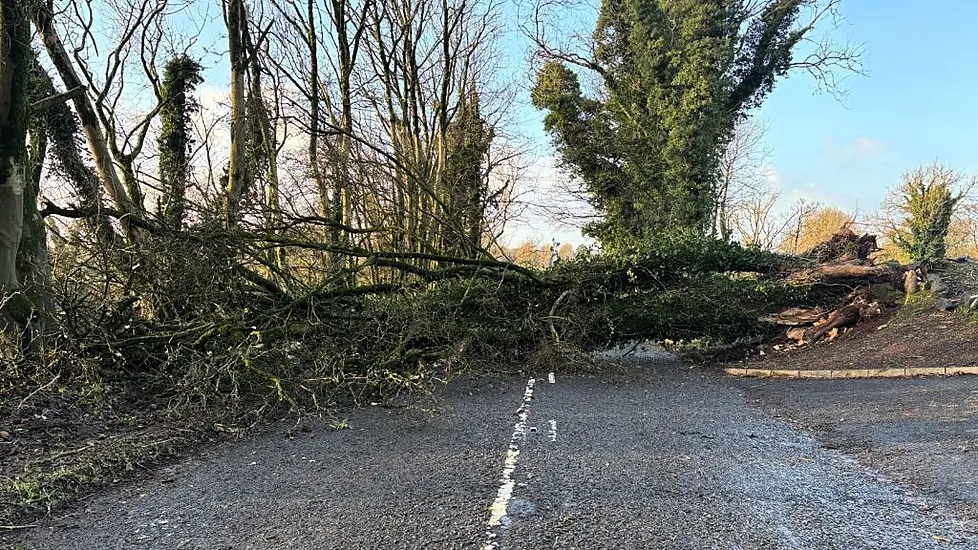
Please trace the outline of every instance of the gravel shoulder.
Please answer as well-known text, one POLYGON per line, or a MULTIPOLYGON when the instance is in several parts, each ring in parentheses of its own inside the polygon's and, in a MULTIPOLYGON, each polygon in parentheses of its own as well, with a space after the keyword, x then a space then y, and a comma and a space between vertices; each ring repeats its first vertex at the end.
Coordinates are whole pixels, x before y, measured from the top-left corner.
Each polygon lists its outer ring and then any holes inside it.
MULTIPOLYGON (((350 413, 345 430, 317 424, 281 423, 241 441, 213 446, 146 479, 109 490, 58 512, 38 528, 0 535, 0 547, 21 545, 25 548, 199 549, 448 548, 691 548, 747 549, 978 548, 978 523, 953 501, 969 497, 891 481, 899 478, 845 454, 857 447, 826 448, 815 433, 786 418, 795 400, 791 393, 778 402, 779 387, 751 386, 710 372, 690 369, 668 358, 654 355, 632 360, 601 375, 573 375, 536 373, 531 400, 527 398, 527 377, 477 378, 455 381, 435 400, 398 408, 371 407, 350 413), (500 497, 507 460, 513 463, 505 518, 495 527, 489 525, 491 504, 500 497)), ((917 446, 912 455, 929 452, 917 446)))

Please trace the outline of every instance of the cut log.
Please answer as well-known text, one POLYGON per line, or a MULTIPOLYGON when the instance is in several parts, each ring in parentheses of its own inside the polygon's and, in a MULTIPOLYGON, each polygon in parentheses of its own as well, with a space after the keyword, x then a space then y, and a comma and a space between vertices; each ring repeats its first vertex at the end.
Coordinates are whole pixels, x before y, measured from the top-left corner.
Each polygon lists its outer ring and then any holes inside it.
POLYGON ((831 339, 836 337, 839 329, 850 327, 861 321, 879 316, 882 312, 882 306, 865 291, 857 290, 852 301, 847 305, 832 312, 824 322, 818 324, 805 332, 803 342, 814 343, 835 331, 831 339))
POLYGON ((831 263, 821 265, 795 272, 788 277, 789 281, 796 284, 813 284, 821 282, 826 283, 857 279, 866 283, 889 282, 896 282, 902 285, 904 268, 892 264, 876 265, 867 265, 848 263, 831 263))
POLYGON ((806 333, 808 329, 801 327, 795 327, 788 330, 786 334, 787 337, 799 343, 797 344, 805 344, 805 339, 806 333))
POLYGON ((814 343, 818 341, 826 335, 831 329, 848 327, 856 324, 860 319, 860 306, 856 304, 851 304, 832 312, 825 323, 806 332, 804 341, 814 343))
POLYGON ((795 326, 810 325, 816 322, 825 315, 824 310, 817 308, 807 308, 793 307, 776 314, 760 318, 760 320, 786 326, 795 326))

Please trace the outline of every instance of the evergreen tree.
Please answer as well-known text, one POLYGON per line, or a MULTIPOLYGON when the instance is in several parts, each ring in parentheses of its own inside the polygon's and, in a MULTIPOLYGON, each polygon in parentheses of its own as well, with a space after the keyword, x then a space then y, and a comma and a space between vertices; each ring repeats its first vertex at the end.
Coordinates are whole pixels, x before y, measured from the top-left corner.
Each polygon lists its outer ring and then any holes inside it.
POLYGON ((954 194, 953 187, 959 184, 961 177, 954 169, 935 164, 925 168, 920 168, 904 175, 903 182, 899 189, 901 200, 899 207, 905 217, 903 225, 894 232, 894 240, 901 250, 909 255, 910 259, 917 262, 943 260, 946 254, 946 239, 955 209, 963 196, 954 194))
POLYGON ((761 103, 779 78, 791 68, 792 50, 812 27, 796 25, 801 11, 811 0, 769 0, 759 10, 756 3, 743 0, 603 0, 593 37, 594 57, 585 62, 566 56, 555 56, 541 68, 531 97, 535 106, 547 112, 545 123, 566 168, 583 182, 594 206, 604 214, 604 219, 585 228, 611 251, 631 248, 658 231, 704 231, 710 226, 716 192, 719 154, 731 137, 736 122, 761 103), (568 60, 597 74, 602 88, 599 100, 583 95, 577 74, 568 67, 568 60))
POLYGON ((475 258, 480 255, 485 224, 485 208, 489 193, 488 182, 485 172, 485 165, 494 136, 493 128, 482 118, 480 111, 480 98, 473 84, 462 96, 455 119, 449 124, 447 135, 448 141, 446 164, 443 178, 446 185, 445 205, 449 211, 444 220, 442 252, 461 257, 475 258))

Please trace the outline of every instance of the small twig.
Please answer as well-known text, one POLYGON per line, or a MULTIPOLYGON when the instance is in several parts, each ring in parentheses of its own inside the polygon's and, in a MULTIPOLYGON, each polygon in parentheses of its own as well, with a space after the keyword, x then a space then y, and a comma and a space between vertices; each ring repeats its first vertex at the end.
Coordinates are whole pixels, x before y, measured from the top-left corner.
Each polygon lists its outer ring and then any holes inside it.
POLYGON ((56 382, 60 377, 60 372, 50 381, 32 392, 21 401, 17 408, 18 410, 22 408, 26 403, 29 400, 38 393, 42 391, 50 386, 56 382))
POLYGON ((62 457, 69 455, 78 453, 87 450, 94 448, 97 445, 93 442, 91 442, 84 447, 79 448, 61 452, 42 459, 36 462, 39 463, 50 462, 62 457))
POLYGON ((0 530, 5 530, 9 531, 16 530, 33 528, 38 527, 38 524, 27 524, 25 525, 0 525, 0 530))

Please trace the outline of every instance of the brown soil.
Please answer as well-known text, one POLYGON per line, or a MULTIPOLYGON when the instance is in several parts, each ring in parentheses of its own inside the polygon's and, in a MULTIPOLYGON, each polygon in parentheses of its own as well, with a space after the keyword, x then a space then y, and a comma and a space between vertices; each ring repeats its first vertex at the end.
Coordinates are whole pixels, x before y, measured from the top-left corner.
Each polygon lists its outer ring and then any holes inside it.
POLYGON ((792 349, 783 349, 787 342, 780 342, 781 351, 772 345, 764 345, 756 354, 736 365, 749 368, 768 369, 853 369, 935 367, 958 367, 978 364, 978 324, 957 313, 926 309, 914 311, 903 310, 857 326, 841 334, 837 339, 792 349))
POLYGON ((7 530, 32 521, 68 499, 93 491, 96 487, 128 478, 174 457, 180 452, 216 433, 211 429, 203 430, 188 417, 176 417, 159 404, 148 402, 136 393, 124 392, 120 397, 108 398, 94 387, 81 391, 69 384, 59 385, 56 380, 47 387, 32 393, 9 389, 0 399, 0 527, 7 530))

